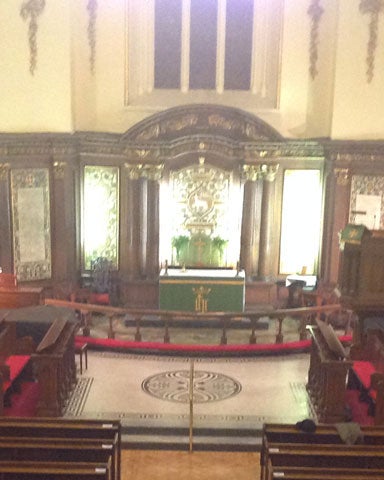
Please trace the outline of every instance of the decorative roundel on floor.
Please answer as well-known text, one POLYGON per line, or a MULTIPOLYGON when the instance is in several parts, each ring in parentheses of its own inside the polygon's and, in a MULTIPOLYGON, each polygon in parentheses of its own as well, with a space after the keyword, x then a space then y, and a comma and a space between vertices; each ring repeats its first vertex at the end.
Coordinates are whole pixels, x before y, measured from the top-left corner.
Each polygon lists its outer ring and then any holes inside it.
MULTIPOLYGON (((146 378, 142 383, 142 387, 143 391, 154 397, 165 400, 182 403, 188 403, 189 399, 190 381, 189 383, 190 374, 189 370, 179 370, 160 373, 146 378)), ((201 371, 194 371, 193 390, 193 403, 203 403, 224 400, 238 394, 241 390, 241 384, 233 378, 220 373, 201 371)))

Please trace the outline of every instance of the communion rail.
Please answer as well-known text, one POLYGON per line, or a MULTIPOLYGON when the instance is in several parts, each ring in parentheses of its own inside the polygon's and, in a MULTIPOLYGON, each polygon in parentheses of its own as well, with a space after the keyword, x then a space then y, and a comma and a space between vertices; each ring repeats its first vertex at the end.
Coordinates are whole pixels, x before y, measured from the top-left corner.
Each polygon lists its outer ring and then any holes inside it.
POLYGON ((314 318, 321 318, 327 323, 331 323, 335 315, 343 315, 346 320, 343 327, 345 335, 351 332, 352 313, 344 309, 338 304, 321 306, 274 310, 265 310, 254 312, 209 312, 205 313, 178 311, 169 311, 149 309, 133 309, 74 302, 47 298, 44 304, 71 308, 78 312, 81 320, 80 327, 83 336, 91 336, 92 315, 96 313, 103 316, 108 324, 107 334, 109 339, 116 339, 116 332, 114 326, 115 319, 128 316, 132 319, 135 326, 135 331, 133 341, 142 342, 142 329, 146 327, 146 320, 151 317, 156 319, 156 327, 163 330, 163 343, 171 343, 170 326, 182 320, 189 323, 215 320, 214 326, 221 331, 220 345, 226 345, 228 341, 227 332, 241 321, 243 330, 249 329, 249 344, 257 344, 257 337, 258 325, 263 318, 275 319, 277 325, 275 339, 275 344, 284 343, 283 324, 285 319, 296 318, 299 322, 299 340, 306 340, 308 336, 306 327, 314 322, 314 318))

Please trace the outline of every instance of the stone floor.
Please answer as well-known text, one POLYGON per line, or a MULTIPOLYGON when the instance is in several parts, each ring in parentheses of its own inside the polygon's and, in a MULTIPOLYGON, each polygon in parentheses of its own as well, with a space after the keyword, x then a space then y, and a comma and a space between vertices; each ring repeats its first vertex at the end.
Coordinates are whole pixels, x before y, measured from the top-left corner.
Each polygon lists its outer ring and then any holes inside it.
POLYGON ((285 422, 290 423, 313 416, 305 388, 309 358, 309 354, 293 354, 282 356, 219 358, 190 358, 149 355, 140 355, 89 351, 88 356, 88 367, 79 378, 78 384, 66 411, 66 415, 89 418, 121 419, 123 430, 158 429, 188 429, 191 421, 189 397, 190 378, 193 373, 193 426, 195 430, 229 431, 238 432, 242 430, 259 431, 265 422, 285 422))

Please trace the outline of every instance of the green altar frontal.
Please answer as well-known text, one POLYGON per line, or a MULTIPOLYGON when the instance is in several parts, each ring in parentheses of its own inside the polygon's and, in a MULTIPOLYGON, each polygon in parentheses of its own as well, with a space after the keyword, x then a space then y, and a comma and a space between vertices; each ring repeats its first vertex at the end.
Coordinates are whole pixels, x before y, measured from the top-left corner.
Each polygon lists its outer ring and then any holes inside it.
POLYGON ((217 269, 198 270, 194 269, 187 270, 169 269, 165 272, 164 268, 160 273, 159 284, 159 308, 162 310, 172 310, 206 312, 224 311, 231 312, 242 312, 244 309, 245 287, 245 276, 244 271, 217 269))

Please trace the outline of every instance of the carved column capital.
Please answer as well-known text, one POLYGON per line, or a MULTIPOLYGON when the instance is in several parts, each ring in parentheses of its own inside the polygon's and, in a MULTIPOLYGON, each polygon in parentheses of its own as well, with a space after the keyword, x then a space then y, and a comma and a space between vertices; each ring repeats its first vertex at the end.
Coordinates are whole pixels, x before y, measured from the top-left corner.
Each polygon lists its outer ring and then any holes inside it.
POLYGON ((9 177, 8 176, 10 169, 10 164, 8 163, 0 163, 0 180, 5 180, 9 177))
POLYGON ((264 164, 262 165, 263 173, 263 177, 265 181, 269 182, 273 182, 275 181, 277 172, 279 168, 279 164, 264 164))
POLYGON ((67 163, 62 161, 58 161, 56 160, 54 161, 53 162, 53 174, 55 179, 63 179, 65 174, 65 169, 67 165, 67 163))
POLYGON ((159 165, 145 164, 133 164, 125 163, 124 166, 127 172, 130 179, 133 180, 141 178, 146 178, 149 180, 159 181, 161 179, 164 167, 163 163, 159 165))
POLYGON ((241 168, 242 179, 245 181, 249 181, 254 182, 262 178, 263 174, 262 169, 262 165, 258 164, 260 165, 243 165, 241 168))
POLYGON ((343 186, 347 186, 350 182, 351 177, 350 174, 350 170, 346 168, 334 168, 334 173, 336 180, 337 185, 343 186))
POLYGON ((242 166, 242 177, 244 181, 256 181, 262 179, 271 182, 275 180, 276 174, 278 170, 279 166, 278 164, 263 164, 251 165, 247 164, 242 166))

